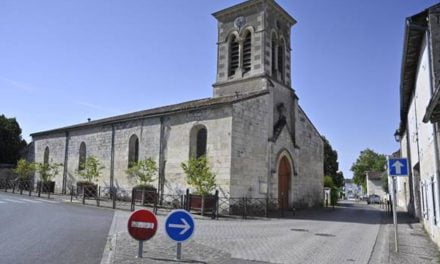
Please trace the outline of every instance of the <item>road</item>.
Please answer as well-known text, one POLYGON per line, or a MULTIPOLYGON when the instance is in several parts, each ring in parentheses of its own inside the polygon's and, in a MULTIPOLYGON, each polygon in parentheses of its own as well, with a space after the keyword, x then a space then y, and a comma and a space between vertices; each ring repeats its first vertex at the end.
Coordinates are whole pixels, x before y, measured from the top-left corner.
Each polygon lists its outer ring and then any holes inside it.
POLYGON ((21 195, 0 192, 0 263, 10 264, 36 264, 43 263, 47 264, 72 263, 100 263, 102 255, 106 242, 108 233, 114 214, 113 210, 93 208, 65 203, 58 201, 43 199, 21 195))
MULTIPOLYGON (((334 210, 328 208, 300 210, 295 216, 291 215, 283 219, 268 219, 264 218, 251 220, 229 219, 212 220, 198 217, 194 236, 190 241, 183 244, 183 258, 188 261, 204 263, 254 263, 258 261, 262 263, 366 263, 382 263, 380 262, 370 262, 376 243, 381 224, 383 213, 377 206, 368 205, 364 202, 344 201, 334 210)), ((126 229, 126 221, 128 213, 118 211, 115 215, 115 220, 111 230, 114 236, 112 263, 165 263, 162 261, 172 261, 175 257, 175 250, 176 244, 166 237, 163 230, 164 215, 159 215, 159 232, 151 241, 147 241, 144 246, 144 260, 135 259, 137 246, 136 242, 128 236, 126 229)), ((379 257, 384 253, 378 252, 379 257)))

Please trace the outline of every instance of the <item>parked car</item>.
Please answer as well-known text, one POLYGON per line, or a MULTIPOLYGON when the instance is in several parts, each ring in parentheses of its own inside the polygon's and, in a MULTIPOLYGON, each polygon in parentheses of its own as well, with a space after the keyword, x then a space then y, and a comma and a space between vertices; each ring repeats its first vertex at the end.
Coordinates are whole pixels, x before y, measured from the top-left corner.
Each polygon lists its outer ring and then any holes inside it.
POLYGON ((379 195, 378 195, 372 194, 374 195, 369 195, 367 202, 369 204, 379 204, 381 200, 379 195))

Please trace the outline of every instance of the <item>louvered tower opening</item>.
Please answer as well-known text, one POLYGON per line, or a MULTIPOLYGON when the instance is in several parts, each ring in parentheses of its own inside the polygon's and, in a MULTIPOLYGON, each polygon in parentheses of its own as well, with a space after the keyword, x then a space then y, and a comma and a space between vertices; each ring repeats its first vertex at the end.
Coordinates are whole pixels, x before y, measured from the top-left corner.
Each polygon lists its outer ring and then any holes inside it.
POLYGON ((234 75, 238 67, 239 63, 239 44, 235 36, 232 36, 229 46, 229 71, 228 75, 230 76, 234 75))
POLYGON ((283 81, 284 81, 285 76, 284 71, 284 58, 285 56, 284 51, 284 47, 283 43, 281 43, 278 48, 278 70, 280 74, 282 82, 283 81))
POLYGON ((251 51, 252 47, 251 38, 251 33, 249 32, 247 32, 243 45, 243 66, 244 72, 247 72, 251 70, 251 57, 252 53, 251 51))
POLYGON ((276 76, 276 39, 274 35, 272 36, 271 49, 272 47, 271 54, 271 60, 272 58, 271 64, 272 76, 276 76))

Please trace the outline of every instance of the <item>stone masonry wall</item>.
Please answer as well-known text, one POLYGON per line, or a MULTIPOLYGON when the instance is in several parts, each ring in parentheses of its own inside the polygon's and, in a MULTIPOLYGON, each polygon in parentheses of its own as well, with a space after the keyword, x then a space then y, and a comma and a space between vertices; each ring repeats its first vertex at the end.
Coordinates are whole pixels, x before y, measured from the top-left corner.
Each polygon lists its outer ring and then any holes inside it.
POLYGON ((295 155, 298 155, 296 183, 297 181, 297 200, 301 205, 305 204, 308 206, 316 206, 322 204, 323 198, 323 169, 324 163, 323 142, 320 135, 301 108, 298 108, 298 120, 296 125, 297 137, 297 144, 298 148, 295 155))
MULTIPOLYGON (((42 136, 34 138, 35 146, 35 162, 42 163, 44 162, 44 152, 46 147, 50 148, 49 149, 49 163, 64 163, 65 149, 65 139, 66 141, 65 133, 58 133, 50 135, 42 136)), ((60 170, 60 173, 52 180, 56 182, 55 187, 56 191, 59 192, 62 190, 63 176, 63 170, 60 170)), ((36 180, 38 181, 40 176, 36 172, 36 180)))
POLYGON ((268 159, 267 161, 269 132, 268 129, 269 125, 270 94, 265 95, 233 104, 233 110, 232 133, 232 157, 231 180, 231 197, 241 197, 246 196, 254 198, 265 197, 265 193, 260 192, 260 180, 266 181, 268 173, 268 159))

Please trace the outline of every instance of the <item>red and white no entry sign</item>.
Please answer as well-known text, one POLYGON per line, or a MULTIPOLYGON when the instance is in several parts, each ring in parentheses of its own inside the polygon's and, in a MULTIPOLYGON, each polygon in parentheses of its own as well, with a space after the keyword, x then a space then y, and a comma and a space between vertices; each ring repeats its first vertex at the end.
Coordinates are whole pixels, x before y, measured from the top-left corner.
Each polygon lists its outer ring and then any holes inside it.
POLYGON ((136 211, 132 213, 128 221, 128 231, 131 236, 135 239, 139 241, 145 241, 151 239, 155 234, 157 230, 158 224, 156 216, 149 210, 142 209, 136 211))

